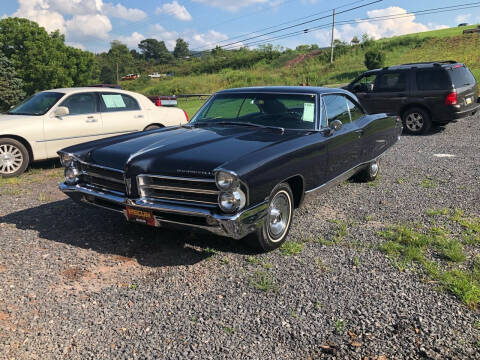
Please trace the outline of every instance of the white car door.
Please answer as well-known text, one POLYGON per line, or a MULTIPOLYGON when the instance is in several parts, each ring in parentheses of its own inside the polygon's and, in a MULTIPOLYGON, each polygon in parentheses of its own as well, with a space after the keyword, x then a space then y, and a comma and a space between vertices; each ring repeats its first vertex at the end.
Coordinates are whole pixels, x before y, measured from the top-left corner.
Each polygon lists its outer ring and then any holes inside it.
POLYGON ((88 141, 97 139, 102 137, 102 122, 101 115, 98 110, 98 98, 96 92, 83 92, 81 93, 73 94, 65 98, 58 106, 63 106, 69 108, 69 115, 59 117, 55 117, 52 112, 51 116, 46 118, 44 124, 44 140, 46 147, 48 157, 56 157, 57 150, 73 145, 88 141))
POLYGON ((100 95, 100 102, 103 125, 104 132, 114 135, 130 132, 144 130, 145 124, 145 118, 146 114, 142 111, 137 100, 131 96, 126 94, 111 92, 102 92, 100 95))

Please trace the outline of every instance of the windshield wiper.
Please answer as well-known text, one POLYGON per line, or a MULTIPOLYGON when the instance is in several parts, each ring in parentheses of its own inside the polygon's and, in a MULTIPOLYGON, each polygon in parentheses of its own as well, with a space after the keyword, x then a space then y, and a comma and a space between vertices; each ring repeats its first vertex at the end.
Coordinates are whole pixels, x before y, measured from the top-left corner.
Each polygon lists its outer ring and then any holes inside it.
POLYGON ((211 124, 218 125, 230 125, 243 126, 256 127, 266 129, 280 130, 282 133, 286 130, 284 128, 280 127, 273 126, 269 126, 248 122, 228 121, 219 121, 217 122, 211 122, 211 124))

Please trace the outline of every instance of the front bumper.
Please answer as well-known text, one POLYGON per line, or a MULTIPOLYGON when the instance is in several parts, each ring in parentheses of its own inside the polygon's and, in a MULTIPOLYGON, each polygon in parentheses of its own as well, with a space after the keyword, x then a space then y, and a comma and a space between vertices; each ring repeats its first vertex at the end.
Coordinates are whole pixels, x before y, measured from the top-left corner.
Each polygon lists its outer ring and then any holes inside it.
POLYGON ((152 212, 155 218, 157 223, 164 225, 172 224, 201 229, 206 230, 217 235, 229 237, 235 239, 239 239, 243 238, 263 225, 266 217, 268 207, 268 203, 264 202, 251 207, 235 214, 229 215, 219 214, 212 210, 186 205, 181 205, 142 198, 138 199, 130 199, 120 195, 100 190, 83 187, 79 185, 72 186, 62 182, 58 188, 76 202, 98 207, 121 213, 126 217, 126 207, 128 206, 133 208, 152 212))

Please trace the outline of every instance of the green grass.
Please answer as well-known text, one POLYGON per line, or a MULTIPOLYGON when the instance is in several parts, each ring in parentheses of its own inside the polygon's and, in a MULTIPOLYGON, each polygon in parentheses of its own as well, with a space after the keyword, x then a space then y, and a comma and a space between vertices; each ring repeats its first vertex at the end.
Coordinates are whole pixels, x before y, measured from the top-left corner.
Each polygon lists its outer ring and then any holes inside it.
POLYGON ((187 113, 189 117, 189 119, 191 119, 202 105, 206 102, 206 99, 190 98, 181 98, 177 100, 179 108, 184 109, 187 113))
MULTIPOLYGON (((413 228, 405 225, 399 225, 381 231, 377 234, 386 241, 380 245, 380 249, 391 259, 394 266, 403 271, 410 267, 422 269, 427 276, 439 283, 442 288, 452 293, 470 307, 477 307, 480 303, 480 255, 472 258, 465 251, 464 244, 470 245, 464 238, 443 227, 417 227, 413 228)), ((472 234, 477 236, 480 224, 480 219, 466 217, 461 211, 457 210, 450 212, 444 209, 428 211, 431 216, 450 215, 450 225, 454 228, 455 222, 461 225, 463 232, 459 235, 472 234)))
POLYGON ((304 247, 304 244, 291 241, 286 241, 288 242, 283 243, 281 247, 280 246, 280 251, 283 255, 288 256, 297 255, 301 253, 304 247))
POLYGON ((250 280, 251 285, 256 289, 261 291, 268 292, 277 291, 276 281, 275 280, 271 275, 264 271, 256 271, 250 280))
MULTIPOLYGON (((188 73, 188 64, 181 65, 187 72, 177 71, 174 64, 170 70, 182 75, 160 80, 138 80, 121 83, 125 88, 148 95, 164 95, 194 93, 212 93, 221 89, 246 86, 273 85, 296 85, 306 82, 315 86, 336 86, 347 83, 366 70, 364 63, 365 52, 372 47, 348 46, 344 51, 336 50, 335 61, 333 65, 325 61, 322 56, 313 58, 291 67, 284 66, 288 61, 301 54, 297 52, 286 52, 270 63, 259 62, 250 67, 242 69, 236 69, 224 68, 214 73, 188 73)), ((480 34, 462 35, 462 31, 469 27, 455 28, 450 28, 384 39, 374 42, 372 46, 380 48, 386 55, 386 66, 411 62, 442 60, 455 60, 467 64, 477 78, 480 79, 480 58, 474 49, 480 48, 480 34)), ((201 106, 202 101, 186 101, 180 100, 179 107, 186 109, 190 117, 201 106)))

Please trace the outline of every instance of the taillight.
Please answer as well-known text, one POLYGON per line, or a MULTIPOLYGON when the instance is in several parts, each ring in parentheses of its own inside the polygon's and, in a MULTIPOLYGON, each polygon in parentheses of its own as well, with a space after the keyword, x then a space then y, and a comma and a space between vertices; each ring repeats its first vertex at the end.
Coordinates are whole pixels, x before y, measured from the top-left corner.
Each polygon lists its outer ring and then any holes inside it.
POLYGON ((189 122, 189 118, 187 113, 184 109, 183 111, 184 112, 186 119, 186 121, 189 122))
POLYGON ((161 99, 156 99, 155 104, 157 106, 162 106, 162 104, 161 99))
POLYGON ((445 103, 447 105, 457 105, 458 103, 458 101, 457 92, 451 92, 446 96, 445 103))

